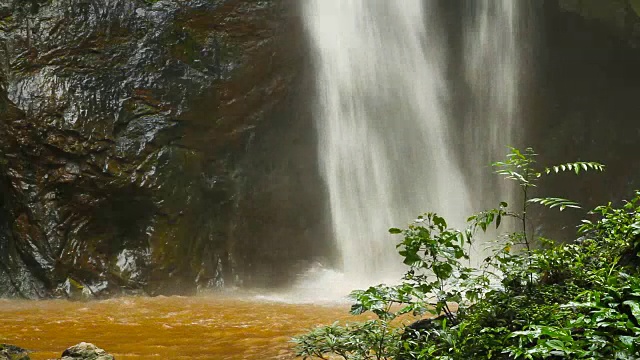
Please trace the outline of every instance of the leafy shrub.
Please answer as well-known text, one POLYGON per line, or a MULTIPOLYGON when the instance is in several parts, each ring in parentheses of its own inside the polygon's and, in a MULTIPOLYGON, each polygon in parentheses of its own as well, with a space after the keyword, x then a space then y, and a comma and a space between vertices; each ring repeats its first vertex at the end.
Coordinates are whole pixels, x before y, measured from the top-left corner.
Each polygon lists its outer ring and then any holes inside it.
POLYGON ((373 313, 378 319, 359 324, 324 326, 294 339, 299 357, 327 359, 336 356, 347 360, 366 359, 447 359, 451 360, 486 359, 640 359, 640 279, 638 271, 640 242, 640 192, 620 208, 609 204, 598 207, 590 213, 598 219, 584 220, 579 229, 580 238, 574 244, 556 244, 550 240, 534 237, 527 229, 527 210, 533 203, 561 210, 580 206, 575 202, 558 197, 530 198, 540 178, 563 171, 580 172, 590 170, 602 171, 605 167, 597 163, 577 162, 537 169, 533 150, 512 149, 505 162, 495 162, 496 172, 518 183, 522 197, 518 211, 512 211, 507 204, 470 216, 465 230, 450 229, 444 218, 432 213, 424 214, 405 229, 390 229, 390 233, 404 236, 397 248, 409 269, 398 286, 379 285, 353 292, 352 314, 373 313), (470 248, 478 234, 494 226, 498 229, 505 217, 514 218, 521 223, 521 231, 499 235, 494 252, 477 268, 467 267, 470 248), (427 313, 431 318, 406 327, 397 317, 409 313, 419 316, 427 313))

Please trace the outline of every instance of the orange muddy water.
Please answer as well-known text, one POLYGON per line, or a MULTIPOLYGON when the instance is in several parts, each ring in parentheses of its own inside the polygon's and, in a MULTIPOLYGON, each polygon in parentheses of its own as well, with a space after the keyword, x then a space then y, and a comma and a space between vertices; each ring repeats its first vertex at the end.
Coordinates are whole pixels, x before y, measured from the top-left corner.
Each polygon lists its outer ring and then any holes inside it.
POLYGON ((0 300, 0 341, 20 346, 32 350, 31 358, 37 360, 58 357, 65 348, 82 341, 91 342, 111 353, 118 359, 248 359, 253 360, 294 359, 290 337, 320 324, 330 324, 336 320, 355 320, 348 313, 348 304, 334 304, 325 306, 272 302, 256 298, 217 296, 187 297, 124 298, 92 302, 0 300))

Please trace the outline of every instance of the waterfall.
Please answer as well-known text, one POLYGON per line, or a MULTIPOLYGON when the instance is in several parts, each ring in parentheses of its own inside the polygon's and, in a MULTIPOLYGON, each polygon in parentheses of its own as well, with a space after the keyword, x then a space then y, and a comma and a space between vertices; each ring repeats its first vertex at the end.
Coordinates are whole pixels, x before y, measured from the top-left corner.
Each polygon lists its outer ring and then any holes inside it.
POLYGON ((479 1, 470 29, 465 36, 465 57, 469 58, 464 67, 472 96, 470 110, 477 116, 462 120, 475 122, 465 125, 465 134, 459 134, 450 107, 452 86, 446 76, 449 62, 447 32, 439 21, 437 1, 401 0, 304 0, 303 9, 307 32, 312 49, 316 76, 316 102, 314 114, 317 127, 321 169, 328 191, 334 237, 344 273, 354 281, 378 281, 401 271, 395 245, 398 240, 387 233, 389 227, 402 227, 422 212, 434 210, 459 226, 479 202, 476 198, 477 181, 466 168, 478 166, 478 160, 495 159, 496 151, 502 155, 511 138, 516 89, 508 80, 515 66, 503 67, 504 63, 511 61, 503 51, 512 51, 507 32, 514 24, 513 11, 516 1, 479 1), (473 142, 473 146, 464 146, 462 139, 473 142), (499 111, 501 115, 495 121, 490 118, 499 111))
POLYGON ((467 3, 467 21, 464 27, 464 57, 465 79, 470 89, 470 95, 465 99, 468 112, 465 120, 464 135, 465 156, 468 160, 467 176, 476 179, 473 191, 477 193, 483 193, 484 197, 478 205, 484 207, 495 206, 500 201, 506 201, 511 204, 514 200, 513 187, 508 188, 503 180, 496 176, 486 176, 486 169, 482 166, 504 158, 508 146, 517 146, 523 134, 523 125, 520 121, 520 106, 522 55, 527 42, 521 29, 522 17, 528 5, 527 2, 508 0, 472 0, 467 3))

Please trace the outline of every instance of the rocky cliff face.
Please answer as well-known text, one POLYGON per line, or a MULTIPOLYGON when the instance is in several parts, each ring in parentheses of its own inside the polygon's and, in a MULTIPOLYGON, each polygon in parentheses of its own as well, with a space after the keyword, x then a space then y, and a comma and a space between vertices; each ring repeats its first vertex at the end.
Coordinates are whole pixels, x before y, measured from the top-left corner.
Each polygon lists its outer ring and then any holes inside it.
MULTIPOLYGON (((54 295, 99 295, 139 289, 152 293, 192 292, 199 287, 216 287, 252 279, 251 271, 264 273, 263 259, 268 256, 286 268, 286 257, 294 253, 301 259, 310 256, 304 241, 321 222, 314 216, 283 210, 278 217, 267 220, 274 227, 286 228, 289 239, 260 230, 258 214, 273 214, 274 194, 280 189, 291 204, 317 198, 321 190, 302 197, 285 174, 304 174, 313 185, 315 164, 308 157, 313 141, 292 130, 309 127, 310 117, 296 117, 287 109, 295 103, 301 71, 295 17, 290 16, 291 7, 283 0, 102 0, 0 0, 0 294, 34 297, 54 295), (300 143, 298 153, 278 158, 260 155, 267 143, 295 150, 287 144, 300 143), (257 252, 275 244, 286 250, 274 255, 257 252)), ((276 270, 264 282, 282 274, 276 270)))
MULTIPOLYGON (((299 20, 294 15, 296 0, 0 0, 0 295, 32 297, 63 296, 97 296, 140 291, 152 294, 185 293, 228 285, 279 285, 314 257, 330 254, 325 234, 324 190, 317 173, 312 117, 304 101, 311 90, 299 20)), ((565 195, 589 206, 629 194, 638 184, 637 144, 640 138, 637 128, 640 69, 638 0, 545 0, 535 46, 545 51, 532 52, 531 96, 527 101, 527 143, 540 151, 543 164, 580 158, 609 164, 606 176, 551 180, 544 193, 565 195)), ((450 7, 452 25, 460 20, 459 3, 440 1, 450 7)), ((453 25, 452 35, 461 28, 453 25)))
POLYGON ((636 47, 640 46, 640 0, 609 0, 605 1, 597 0, 556 0, 561 10, 579 15, 584 19, 599 24, 603 30, 608 32, 627 42, 631 46, 636 47))
POLYGON ((537 229, 546 236, 560 240, 575 240, 576 226, 592 207, 611 201, 615 202, 632 197, 634 189, 640 189, 640 164, 637 160, 640 138, 638 129, 640 86, 640 60, 639 37, 634 34, 640 19, 636 12, 636 0, 551 0, 545 2, 541 12, 538 49, 530 60, 536 67, 535 78, 532 82, 527 113, 527 144, 532 146, 540 153, 539 162, 546 165, 577 159, 604 163, 607 167, 604 173, 579 175, 564 174, 543 180, 540 194, 566 197, 580 202, 586 210, 558 212, 542 211, 537 229))

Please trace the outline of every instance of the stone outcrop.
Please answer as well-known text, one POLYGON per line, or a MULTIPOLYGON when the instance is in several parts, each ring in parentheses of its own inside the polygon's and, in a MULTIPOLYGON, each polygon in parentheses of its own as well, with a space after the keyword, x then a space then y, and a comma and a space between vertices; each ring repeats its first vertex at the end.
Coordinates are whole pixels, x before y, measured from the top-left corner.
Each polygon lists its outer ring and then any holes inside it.
POLYGON ((12 345, 4 344, 0 344, 0 360, 29 360, 28 351, 19 347, 12 345))
POLYGON ((0 0, 0 295, 30 297, 64 296, 78 298, 142 291, 151 294, 190 293, 198 289, 252 281, 271 282, 287 273, 288 259, 310 257, 313 229, 320 227, 318 200, 323 192, 318 189, 310 134, 310 116, 293 112, 302 83, 298 20, 289 14, 293 7, 284 0, 110 0, 99 2, 80 0, 0 0), (310 209, 308 213, 299 212, 301 203, 310 209), (251 274, 268 274, 267 278, 257 278, 251 274))
MULTIPOLYGON (((115 360, 115 357, 104 350, 91 343, 82 342, 69 348, 62 353, 62 357, 58 359, 50 359, 53 360, 115 360)), ((13 345, 0 344, 0 360, 30 360, 29 351, 13 345)))
POLYGON ((90 343, 82 342, 69 348, 64 351, 60 360, 115 360, 114 356, 110 355, 104 350, 90 343))

